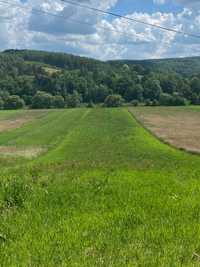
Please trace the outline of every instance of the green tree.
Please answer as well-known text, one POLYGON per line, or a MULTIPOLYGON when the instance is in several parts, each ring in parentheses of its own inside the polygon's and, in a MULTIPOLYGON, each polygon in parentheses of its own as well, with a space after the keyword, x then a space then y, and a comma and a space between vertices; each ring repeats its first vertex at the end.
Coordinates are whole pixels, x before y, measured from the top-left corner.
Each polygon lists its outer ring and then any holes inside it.
POLYGON ((52 106, 55 108, 64 108, 65 106, 65 101, 63 97, 59 95, 55 96, 52 98, 52 106))
POLYGON ((125 97, 126 92, 130 89, 135 87, 135 82, 132 78, 131 76, 126 73, 127 74, 125 74, 118 79, 116 83, 116 90, 117 94, 119 94, 123 97, 125 97))
POLYGON ((167 106, 172 106, 173 104, 173 99, 172 95, 166 93, 162 93, 160 96, 160 97, 159 101, 160 105, 167 106))
POLYGON ((90 98, 93 102, 98 103, 103 103, 105 99, 108 95, 112 94, 112 90, 110 89, 106 86, 101 84, 102 85, 97 86, 93 86, 95 87, 90 91, 90 98))
POLYGON ((162 94, 161 95, 159 101, 160 105, 169 106, 182 106, 187 105, 187 100, 183 97, 180 95, 176 93, 175 93, 172 95, 164 93, 162 94))
POLYGON ((137 100, 132 100, 131 103, 132 106, 136 106, 135 107, 139 105, 139 101, 137 100))
POLYGON ((124 100, 121 95, 110 95, 108 96, 107 96, 104 102, 104 106, 107 107, 119 107, 123 105, 124 100))
POLYGON ((169 76, 165 76, 161 81, 160 84, 164 93, 173 94, 176 90, 176 84, 174 80, 175 79, 170 79, 170 77, 169 76))
POLYGON ((80 106, 80 104, 82 99, 80 94, 76 91, 74 91, 73 94, 67 95, 66 100, 67 107, 72 108, 74 108, 80 106))
POLYGON ((4 104, 5 104, 3 99, 2 98, 1 96, 0 99, 0 110, 3 110, 4 108, 4 104))
POLYGON ((193 93, 191 97, 191 103, 194 105, 200 105, 200 96, 194 93, 193 93))
POLYGON ((143 88, 141 84, 138 84, 134 85, 134 86, 127 89, 124 96, 125 100, 129 102, 133 100, 135 100, 142 101, 143 95, 143 88))
POLYGON ((154 99, 158 100, 162 92, 162 88, 161 88, 159 80, 153 80, 150 78, 146 80, 144 84, 144 96, 145 98, 153 101, 154 99))
POLYGON ((192 92, 198 95, 200 94, 200 79, 196 77, 194 77, 191 81, 191 86, 192 92))
POLYGON ((51 108, 53 103, 53 96, 50 94, 40 91, 39 90, 33 98, 32 103, 32 108, 37 109, 51 108))
POLYGON ((93 102, 91 101, 90 101, 87 106, 89 108, 94 108, 95 106, 93 102))
POLYGON ((6 110, 7 109, 20 109, 24 107, 25 105, 24 100, 19 97, 19 96, 16 95, 12 95, 10 96, 6 99, 4 105, 6 110))

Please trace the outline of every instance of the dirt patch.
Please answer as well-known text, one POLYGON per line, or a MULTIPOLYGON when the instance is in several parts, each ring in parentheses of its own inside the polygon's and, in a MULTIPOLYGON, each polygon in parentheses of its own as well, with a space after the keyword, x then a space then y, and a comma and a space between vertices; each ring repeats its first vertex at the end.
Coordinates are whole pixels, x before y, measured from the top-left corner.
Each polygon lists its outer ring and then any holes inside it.
POLYGON ((29 118, 19 118, 21 119, 16 119, 6 120, 0 121, 0 132, 2 132, 18 128, 22 127, 24 124, 32 120, 29 118))
POLYGON ((44 113, 46 111, 25 111, 25 112, 17 114, 14 116, 7 119, 0 120, 0 132, 8 131, 22 127, 25 124, 32 121, 37 118, 41 117, 44 113))
POLYGON ((45 152, 47 150, 44 148, 39 147, 23 148, 11 146, 0 146, 0 155, 3 156, 23 157, 26 158, 31 159, 36 157, 45 152))
POLYGON ((130 110, 142 124, 157 136, 166 142, 178 148, 197 153, 200 153, 200 112, 187 109, 180 108, 131 108, 130 110))

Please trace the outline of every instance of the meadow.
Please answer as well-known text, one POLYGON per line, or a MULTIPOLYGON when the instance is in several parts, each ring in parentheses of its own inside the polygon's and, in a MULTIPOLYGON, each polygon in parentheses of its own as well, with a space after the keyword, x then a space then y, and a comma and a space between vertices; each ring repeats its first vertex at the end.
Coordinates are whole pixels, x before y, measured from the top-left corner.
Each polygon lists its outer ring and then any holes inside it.
MULTIPOLYGON (((13 267, 42 266, 46 267, 63 266, 106 266, 153 266, 199 266, 200 252, 200 157, 179 150, 162 143, 141 126, 127 108, 111 109, 98 108, 90 109, 73 109, 44 111, 20 127, 0 131, 0 146, 18 149, 42 149, 41 154, 30 158, 14 153, 6 156, 0 153, 0 266, 13 267)), ((28 111, 7 112, 1 111, 0 116, 0 123, 6 120, 22 116, 28 111)))

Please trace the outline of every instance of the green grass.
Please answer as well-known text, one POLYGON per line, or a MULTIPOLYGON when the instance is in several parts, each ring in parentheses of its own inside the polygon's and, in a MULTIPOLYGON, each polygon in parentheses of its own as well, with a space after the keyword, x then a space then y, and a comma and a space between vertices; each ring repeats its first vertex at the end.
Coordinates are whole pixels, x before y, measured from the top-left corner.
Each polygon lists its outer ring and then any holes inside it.
POLYGON ((7 133, 0 133, 0 145, 35 146, 45 146, 49 148, 48 152, 32 161, 13 162, 13 166, 2 168, 0 186, 0 266, 53 266, 106 266, 199 266, 198 257, 193 256, 194 252, 200 255, 200 242, 199 238, 200 230, 200 157, 182 152, 161 143, 142 128, 134 119, 127 109, 73 109, 75 110, 50 111, 44 116, 20 128, 7 133))

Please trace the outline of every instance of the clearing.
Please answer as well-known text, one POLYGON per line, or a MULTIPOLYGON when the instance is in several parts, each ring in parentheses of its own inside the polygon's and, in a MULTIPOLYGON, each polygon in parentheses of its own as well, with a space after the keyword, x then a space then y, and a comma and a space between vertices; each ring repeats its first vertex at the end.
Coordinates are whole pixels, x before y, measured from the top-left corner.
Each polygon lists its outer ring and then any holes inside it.
MULTIPOLYGON (((3 133, 8 134, 8 132, 14 130, 14 129, 18 129, 25 125, 41 118, 48 112, 44 110, 21 110, 19 111, 2 111, 0 114, 0 133, 3 133)), ((23 147, 12 146, 8 145, 9 146, 1 145, 0 148, 0 155, 3 156, 11 156, 18 157, 33 158, 39 155, 43 152, 45 151, 45 149, 41 147, 27 147, 23 148, 23 147)))
POLYGON ((38 110, 22 110, 18 111, 2 111, 0 115, 0 132, 8 131, 11 130, 22 127, 25 124, 39 118, 44 115, 47 111, 43 110, 44 111, 38 110))
POLYGON ((165 142, 174 146, 178 148, 186 150, 191 152, 200 153, 200 109, 197 107, 161 107, 139 107, 137 108, 130 108, 130 110, 139 121, 148 129, 159 138, 165 142))

